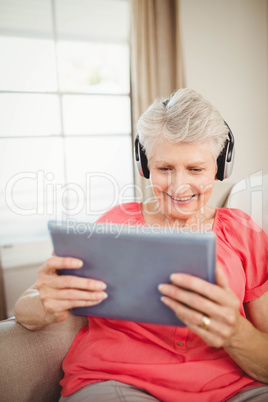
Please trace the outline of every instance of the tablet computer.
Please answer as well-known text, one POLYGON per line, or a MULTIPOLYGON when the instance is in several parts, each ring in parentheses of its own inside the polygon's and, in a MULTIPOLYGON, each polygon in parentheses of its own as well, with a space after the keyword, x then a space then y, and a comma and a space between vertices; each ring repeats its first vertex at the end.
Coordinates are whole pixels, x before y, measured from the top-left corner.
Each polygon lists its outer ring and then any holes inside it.
POLYGON ((158 290, 159 283, 170 283, 170 277, 172 273, 182 272, 197 276, 215 284, 215 250, 216 238, 214 232, 204 233, 192 233, 166 228, 159 228, 144 226, 132 226, 97 223, 74 223, 50 221, 48 225, 54 247, 55 254, 59 256, 68 256, 81 259, 85 263, 81 269, 62 269, 61 273, 67 275, 75 275, 104 281, 107 285, 108 298, 95 306, 72 308, 72 314, 125 320, 138 322, 180 326, 184 325, 176 316, 173 311, 160 300, 161 294, 158 290))

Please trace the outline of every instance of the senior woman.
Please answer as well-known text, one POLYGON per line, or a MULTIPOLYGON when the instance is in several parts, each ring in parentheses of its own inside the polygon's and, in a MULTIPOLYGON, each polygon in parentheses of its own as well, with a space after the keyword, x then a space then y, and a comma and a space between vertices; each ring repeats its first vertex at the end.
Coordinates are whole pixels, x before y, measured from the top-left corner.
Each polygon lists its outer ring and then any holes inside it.
MULTIPOLYGON (((64 375, 61 401, 190 401, 243 401, 255 395, 258 401, 268 399, 268 387, 263 384, 268 382, 268 287, 267 274, 268 246, 267 236, 247 215, 238 210, 216 209, 207 205, 216 177, 222 179, 228 175, 228 165, 233 157, 233 143, 231 131, 216 109, 200 95, 189 89, 182 89, 173 94, 167 102, 158 98, 141 117, 138 123, 139 137, 136 142, 136 158, 141 164, 141 173, 150 178, 155 200, 144 204, 134 203, 122 204, 109 211, 98 220, 102 222, 130 225, 158 225, 203 231, 214 231, 217 237, 217 253, 216 284, 210 284, 201 279, 184 274, 173 273, 170 284, 160 284, 159 289, 162 301, 185 323, 187 327, 175 327, 89 317, 88 324, 81 329, 63 363, 64 375)), ((82 262, 76 259, 53 256, 40 268, 37 282, 16 302, 15 313, 17 321, 29 329, 35 330, 67 318, 71 307, 96 305, 106 298, 106 284, 100 281, 58 275, 58 269, 80 267, 82 262)))

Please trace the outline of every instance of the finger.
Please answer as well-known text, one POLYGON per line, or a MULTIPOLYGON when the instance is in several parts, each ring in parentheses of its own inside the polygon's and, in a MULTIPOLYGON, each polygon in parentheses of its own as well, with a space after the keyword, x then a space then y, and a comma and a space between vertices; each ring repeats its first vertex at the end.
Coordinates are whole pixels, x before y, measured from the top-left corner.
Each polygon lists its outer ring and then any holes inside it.
POLYGON ((226 295, 226 289, 221 288, 221 287, 194 276, 186 274, 176 273, 178 274, 172 274, 170 278, 173 283, 178 286, 185 289, 193 292, 198 293, 208 299, 212 300, 218 304, 221 305, 229 304, 228 299, 226 295))
POLYGON ((84 278, 75 276, 61 275, 44 275, 39 277, 36 285, 38 290, 42 289, 42 287, 50 287, 56 289, 77 289, 91 291, 97 291, 104 290, 108 287, 104 282, 96 280, 89 278, 84 278))
POLYGON ((184 305, 173 300, 167 297, 162 297, 161 299, 163 303, 170 307, 174 312, 177 317, 187 325, 187 327, 200 336, 208 343, 216 347, 219 347, 223 345, 225 340, 232 336, 234 331, 234 327, 224 322, 218 321, 210 317, 210 322, 209 329, 205 329, 201 327, 202 319, 204 316, 204 314, 193 310, 184 305), (209 335, 207 336, 208 331, 209 331, 209 335))
POLYGON ((99 301, 79 300, 56 300, 48 299, 50 300, 45 300, 43 301, 43 305, 47 313, 55 314, 59 312, 63 312, 72 309, 72 308, 81 307, 93 306, 101 303, 103 301, 99 301))
MULTIPOLYGON (((167 284, 159 285, 159 289, 161 293, 184 305, 189 307, 191 310, 195 310, 210 317, 214 317, 218 321, 223 322, 229 325, 233 325, 233 322, 236 316, 237 312, 239 308, 239 302, 238 298, 234 295, 232 291, 225 291, 225 304, 220 305, 216 302, 205 297, 197 293, 180 288, 176 286, 167 284)), ((223 292, 221 288, 219 288, 219 292, 223 292)))
POLYGON ((159 286, 159 289, 161 293, 171 298, 175 301, 187 306, 189 311, 195 311, 200 313, 195 317, 199 317, 201 313, 206 315, 217 317, 221 319, 224 317, 224 311, 220 310, 224 308, 197 293, 191 292, 173 285, 164 284, 159 286))
POLYGON ((46 299, 50 298, 56 300, 78 300, 99 301, 106 299, 109 295, 105 292, 94 292, 84 291, 72 289, 67 289, 61 290, 48 288, 44 288, 40 293, 40 298, 42 299, 46 299))
MULTIPOLYGON (((222 322, 216 321, 210 318, 210 323, 207 329, 201 326, 202 318, 198 326, 196 323, 188 322, 187 325, 189 329, 190 329, 202 338, 205 342, 211 346, 219 348, 220 347, 224 347, 229 340, 234 334, 236 329, 236 325, 230 325, 226 323, 222 322)), ((238 319, 237 317, 236 322, 237 324, 238 319)))
POLYGON ((62 257, 54 256, 50 258, 45 262, 45 263, 40 269, 41 272, 50 273, 56 272, 57 270, 64 269, 78 269, 82 267, 83 263, 84 262, 80 260, 75 258, 69 257, 62 257))
POLYGON ((204 315, 202 313, 193 310, 184 305, 183 305, 168 297, 163 297, 162 296, 161 301, 172 309, 178 318, 182 321, 189 327, 194 328, 200 325, 202 321, 202 319, 204 315))
POLYGON ((172 309, 178 318, 184 322, 187 326, 191 326, 192 328, 198 326, 202 323, 202 319, 204 315, 198 311, 193 310, 187 306, 177 302, 174 300, 168 297, 163 297, 162 296, 161 301, 172 309))
POLYGON ((219 309, 219 305, 213 302, 197 293, 191 292, 173 285, 165 284, 158 286, 161 293, 197 311, 201 312, 210 316, 214 315, 218 315, 219 309))

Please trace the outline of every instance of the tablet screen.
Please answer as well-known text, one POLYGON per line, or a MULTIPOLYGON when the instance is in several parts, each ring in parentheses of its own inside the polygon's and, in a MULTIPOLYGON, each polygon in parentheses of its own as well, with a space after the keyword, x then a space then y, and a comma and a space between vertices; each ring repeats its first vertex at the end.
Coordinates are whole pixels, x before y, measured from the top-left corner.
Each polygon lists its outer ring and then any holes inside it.
POLYGON ((99 223, 87 224, 77 223, 70 226, 68 222, 60 223, 51 220, 48 224, 53 243, 55 254, 59 256, 68 256, 82 259, 85 265, 80 269, 63 269, 61 273, 67 275, 75 275, 104 281, 107 285, 108 298, 95 306, 76 308, 72 309, 73 314, 126 320, 147 323, 182 326, 184 325, 176 316, 172 310, 161 302, 158 287, 159 283, 171 283, 169 278, 172 273, 181 272, 197 276, 212 283, 215 283, 215 250, 216 238, 213 232, 206 233, 190 232, 165 228, 157 228, 145 226, 129 226, 99 223))

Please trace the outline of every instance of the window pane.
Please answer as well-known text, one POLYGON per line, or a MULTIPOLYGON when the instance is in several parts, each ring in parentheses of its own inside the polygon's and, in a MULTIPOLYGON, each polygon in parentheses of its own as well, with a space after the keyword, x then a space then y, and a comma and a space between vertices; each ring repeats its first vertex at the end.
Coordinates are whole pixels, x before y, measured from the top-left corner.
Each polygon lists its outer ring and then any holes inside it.
POLYGON ((65 134, 78 134, 82 135, 89 134, 127 134, 131 132, 130 121, 130 100, 128 96, 79 96, 73 95, 71 96, 63 96, 63 117, 65 134))
POLYGON ((55 53, 54 44, 52 40, 35 39, 7 37, 0 37, 0 52, 1 56, 0 71, 0 90, 17 91, 56 91, 57 87, 56 80, 55 53))
POLYGON ((124 136, 115 138, 70 138, 66 140, 67 178, 68 183, 76 183, 73 187, 70 184, 69 201, 70 211, 69 215, 77 220, 94 221, 102 214, 112 207, 120 203, 133 201, 134 197, 133 184, 133 176, 132 161, 130 157, 132 153, 131 137, 124 136))
POLYGON ((58 97, 54 95, 24 94, 0 94, 0 110, 4 111, 4 113, 0 113, 0 130, 1 136, 20 136, 49 135, 60 134, 60 123, 59 104, 58 97))
POLYGON ((8 33, 12 32, 18 36, 23 35, 34 35, 52 37, 53 28, 52 25, 52 21, 51 0, 0 0, 0 32, 4 32, 8 33))
POLYGON ((55 0, 57 36, 61 39, 71 38, 77 40, 92 40, 127 43, 129 35, 129 0, 55 0))
POLYGON ((129 50, 128 45, 124 44, 98 43, 74 42, 59 42, 57 48, 59 68, 59 78, 61 91, 73 92, 96 93, 112 93, 114 94, 129 93, 129 50))
POLYGON ((57 214, 61 215, 61 199, 56 194, 61 194, 61 190, 64 183, 63 160, 63 150, 62 139, 58 138, 40 138, 38 139, 5 139, 0 140, 0 226, 0 241, 2 244, 13 243, 19 241, 27 241, 34 238, 40 236, 48 235, 47 230, 47 220, 57 218, 57 214))

